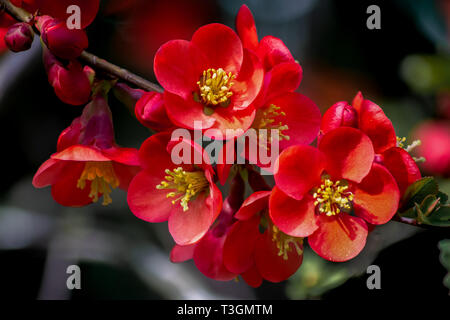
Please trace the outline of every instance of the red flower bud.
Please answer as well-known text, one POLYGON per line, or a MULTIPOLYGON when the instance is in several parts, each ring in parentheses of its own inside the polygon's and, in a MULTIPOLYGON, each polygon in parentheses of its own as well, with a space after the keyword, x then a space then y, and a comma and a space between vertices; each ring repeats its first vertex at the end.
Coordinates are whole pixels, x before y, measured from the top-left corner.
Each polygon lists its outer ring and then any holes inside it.
POLYGON ((139 100, 136 104, 135 111, 136 116, 140 123, 145 126, 154 130, 163 131, 173 126, 171 122, 168 117, 165 109, 163 96, 161 93, 153 92, 146 92, 139 100))
POLYGON ((48 76, 49 83, 52 85, 57 96, 65 103, 72 105, 82 105, 88 102, 91 94, 91 83, 89 79, 90 69, 83 69, 83 66, 78 61, 74 60, 70 61, 66 67, 54 57, 48 50, 44 50, 44 63, 48 76))
POLYGON ((84 50, 88 47, 88 39, 85 31, 76 29, 69 30, 65 21, 59 20, 47 16, 37 17, 37 26, 41 33, 42 40, 53 54, 60 58, 69 60, 79 57, 84 50))
POLYGON ((34 33, 30 25, 26 23, 16 23, 9 28, 4 38, 6 44, 11 51, 15 52, 19 52, 28 50, 31 46, 34 39, 34 33))

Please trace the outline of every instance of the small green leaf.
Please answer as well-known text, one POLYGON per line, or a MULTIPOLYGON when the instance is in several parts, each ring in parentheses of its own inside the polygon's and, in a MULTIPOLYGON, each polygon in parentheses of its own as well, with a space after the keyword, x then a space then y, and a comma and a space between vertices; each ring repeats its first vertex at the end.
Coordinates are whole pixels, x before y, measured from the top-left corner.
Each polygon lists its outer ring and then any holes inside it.
POLYGON ((448 200, 448 195, 441 191, 439 191, 437 195, 438 198, 440 198, 440 203, 442 204, 446 204, 448 200))
POLYGON ((417 203, 422 203, 425 198, 429 195, 437 195, 439 192, 438 184, 433 177, 425 177, 410 185, 407 189, 403 197, 403 204, 404 202, 403 208, 405 209, 413 207, 417 203))

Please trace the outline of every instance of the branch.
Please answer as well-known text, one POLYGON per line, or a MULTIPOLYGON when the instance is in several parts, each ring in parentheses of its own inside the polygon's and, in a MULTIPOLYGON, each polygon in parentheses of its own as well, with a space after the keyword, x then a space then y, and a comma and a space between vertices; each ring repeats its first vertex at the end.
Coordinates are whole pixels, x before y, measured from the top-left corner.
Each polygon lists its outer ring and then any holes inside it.
MULTIPOLYGON (((98 57, 84 50, 79 59, 83 61, 88 65, 95 69, 100 70, 114 77, 134 85, 146 91, 154 91, 162 93, 163 89, 158 85, 151 82, 129 71, 98 57)), ((16 7, 8 0, 0 0, 0 7, 18 21, 29 23, 33 21, 34 16, 21 8, 16 7)), ((41 33, 34 27, 35 33, 39 35, 41 33)))

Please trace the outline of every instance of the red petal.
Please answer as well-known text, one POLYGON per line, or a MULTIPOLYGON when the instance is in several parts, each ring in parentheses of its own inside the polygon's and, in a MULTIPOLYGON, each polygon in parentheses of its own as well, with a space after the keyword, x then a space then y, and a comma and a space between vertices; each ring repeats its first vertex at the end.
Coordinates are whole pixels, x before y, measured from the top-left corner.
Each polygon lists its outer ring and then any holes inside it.
POLYGON ((116 175, 119 180, 120 184, 119 187, 124 190, 128 190, 129 184, 130 184, 132 179, 140 172, 141 168, 136 166, 131 166, 125 165, 118 163, 113 162, 112 164, 116 175))
POLYGON ((262 86, 264 78, 264 70, 258 57, 253 53, 246 49, 245 48, 243 62, 241 68, 232 88, 234 95, 232 98, 232 104, 234 109, 244 109, 252 103, 258 95, 262 86))
POLYGON ((398 187, 393 177, 386 168, 378 164, 374 163, 372 168, 368 175, 364 178, 362 182, 356 186, 354 194, 354 208, 355 214, 372 224, 383 224, 389 221, 397 211, 399 203, 400 195, 398 187))
MULTIPOLYGON (((204 62, 208 67, 216 69, 221 68, 236 75, 241 68, 243 60, 243 49, 241 41, 235 32, 230 28, 222 24, 214 23, 199 28, 194 34, 191 41, 203 54, 205 58, 204 62)), ((183 62, 186 59, 179 59, 183 56, 178 56, 178 59, 183 62)))
POLYGON ((275 187, 272 192, 269 203, 269 208, 270 216, 274 224, 282 231, 290 236, 299 237, 306 237, 312 234, 318 227, 316 219, 314 202, 313 198, 309 195, 304 196, 302 200, 298 201, 288 196, 279 189, 280 188, 275 187))
POLYGON ((185 100, 179 96, 172 94, 165 90, 164 97, 166 106, 166 110, 169 117, 174 124, 184 128, 191 129, 191 130, 198 129, 198 130, 210 128, 215 122, 215 118, 208 116, 204 113, 204 106, 200 103, 195 102, 192 96, 187 98, 185 100), (196 123, 199 126, 195 126, 196 123))
POLYGON ((222 201, 222 197, 220 192, 215 185, 212 185, 210 189, 210 195, 208 195, 204 192, 196 196, 198 197, 188 202, 189 210, 185 211, 181 210, 177 210, 173 211, 169 218, 169 231, 177 244, 182 245, 189 245, 197 242, 205 235, 221 210, 222 201))
POLYGON ((260 216, 256 216, 249 220, 241 222, 241 221, 236 222, 231 228, 228 233, 227 239, 225 242, 223 253, 223 258, 226 268, 232 272, 240 274, 250 269, 254 264, 254 259, 253 254, 256 242, 260 236, 259 229, 260 216))
POLYGON ((255 263, 261 276, 265 279, 272 282, 280 282, 285 280, 295 273, 302 263, 303 258, 303 254, 298 255, 296 250, 292 244, 290 246, 291 250, 288 254, 288 259, 284 260, 283 256, 278 255, 279 251, 275 243, 272 239, 272 235, 267 229, 264 234, 260 236, 256 244, 254 256, 255 256, 255 263))
POLYGON ((379 106, 368 100, 364 100, 359 111, 359 129, 369 136, 373 143, 374 149, 377 154, 381 153, 388 149, 396 146, 397 141, 395 131, 391 122, 386 116, 383 111, 379 106))
POLYGON ((33 179, 33 186, 36 188, 42 188, 53 184, 58 181, 62 175, 65 169, 72 164, 71 162, 61 161, 59 160, 49 159, 40 166, 33 179))
POLYGON ((342 127, 333 130, 323 136, 319 144, 319 148, 325 155, 327 160, 326 167, 327 172, 335 178, 342 178, 357 182, 359 182, 367 175, 371 168, 374 158, 374 150, 370 139, 362 131, 348 127, 342 127))
POLYGON ((243 203, 241 207, 235 215, 235 218, 239 220, 247 220, 251 218, 255 215, 268 207, 268 202, 271 191, 260 191, 254 193, 247 198, 243 203))
POLYGON ((421 178, 421 173, 413 158, 402 148, 396 147, 389 149, 383 153, 383 164, 390 172, 396 180, 400 190, 400 194, 403 195, 409 185, 421 178))
POLYGON ((358 115, 356 110, 351 106, 347 104, 347 102, 343 101, 335 104, 327 110, 322 119, 321 128, 321 133, 325 134, 334 129, 345 126, 346 127, 352 127, 357 128, 358 124, 358 115))
POLYGON ((319 215, 319 229, 308 238, 309 245, 316 253, 325 259, 332 261, 339 262, 350 260, 360 253, 365 245, 368 232, 367 226, 363 219, 351 216, 345 213, 341 213, 336 216, 329 217, 323 214, 319 215))
POLYGON ((352 105, 356 110, 358 113, 361 109, 361 107, 364 100, 364 98, 361 92, 359 91, 356 96, 355 96, 353 100, 352 105))
MULTIPOLYGON (((256 113, 252 106, 248 107, 243 110, 237 110, 231 109, 231 105, 226 108, 217 107, 215 111, 210 117, 216 120, 213 125, 208 129, 216 129, 220 131, 225 139, 229 140, 234 138, 240 136, 246 132, 250 127, 254 120, 256 113)), ((208 132, 210 130, 206 130, 204 134, 207 136, 212 137, 208 132)), ((214 130, 210 131, 214 133, 214 130)))
POLYGON ((170 261, 174 263, 177 263, 184 262, 193 258, 194 251, 196 247, 196 244, 192 245, 185 246, 175 245, 172 249, 170 253, 170 261))
POLYGON ((319 130, 321 119, 321 114, 319 109, 312 100, 305 96, 295 92, 291 92, 269 101, 268 105, 273 104, 281 108, 281 111, 285 113, 285 116, 281 115, 274 118, 275 122, 281 123, 288 126, 288 129, 281 132, 291 138, 288 140, 280 140, 280 151, 292 145, 303 144, 309 144, 316 139, 319 130))
POLYGON ((216 168, 218 177, 221 184, 224 185, 228 179, 230 171, 236 158, 235 140, 233 139, 226 142, 225 143, 220 151, 218 159, 217 167, 216 168))
POLYGON ((286 46, 281 39, 271 36, 265 36, 260 42, 257 53, 263 62, 264 67, 265 71, 269 71, 276 65, 285 62, 294 62, 294 59, 288 48, 286 46))
POLYGON ((255 288, 259 287, 262 283, 263 279, 258 270, 255 264, 249 270, 241 274, 242 277, 247 284, 252 287, 255 288))
POLYGON ((182 211, 181 207, 177 204, 173 205, 170 198, 169 200, 166 196, 169 190, 159 190, 155 187, 164 180, 164 172, 162 172, 158 175, 154 175, 153 173, 146 171, 141 171, 131 182, 128 188, 128 194, 127 198, 129 207, 133 214, 140 219, 150 222, 163 222, 168 220, 171 212, 175 210, 182 211))
POLYGON ((300 145, 290 147, 284 150, 279 157, 275 166, 276 168, 275 177, 276 185, 286 194, 298 200, 302 199, 305 193, 309 191, 315 186, 319 184, 321 180, 321 175, 324 169, 325 163, 325 157, 319 150, 313 147, 300 145))
POLYGON ((220 281, 228 281, 234 279, 237 275, 227 270, 223 263, 223 248, 226 238, 226 234, 220 237, 216 237, 213 232, 208 232, 204 238, 196 245, 193 258, 196 266, 205 276, 220 281))
POLYGON ((159 83, 163 86, 165 90, 186 99, 192 99, 192 93, 198 89, 197 82, 206 66, 204 63, 204 58, 200 50, 189 42, 184 40, 172 40, 160 47, 155 56, 154 63, 154 69, 155 75, 159 83))
POLYGON ((256 51, 258 47, 258 37, 254 19, 252 14, 248 7, 244 3, 241 7, 237 15, 236 20, 236 29, 239 36, 242 41, 244 48, 247 48, 251 50, 256 51))
POLYGON ((85 163, 75 162, 66 167, 63 175, 60 175, 58 180, 53 184, 51 192, 53 197, 56 202, 64 206, 75 207, 79 207, 87 205, 93 202, 89 196, 90 190, 90 182, 86 183, 85 189, 81 189, 77 187, 77 183, 79 179, 84 168, 85 163))
POLYGON ((111 147, 113 148, 106 149, 102 149, 101 152, 108 158, 112 161, 126 165, 133 166, 140 166, 139 155, 139 153, 137 149, 133 148, 129 148, 111 147))
POLYGON ((53 154, 51 157, 52 159, 70 161, 101 161, 99 162, 108 161, 112 161, 107 157, 99 150, 95 148, 82 145, 75 145, 70 147, 69 147, 58 153, 53 154))
POLYGON ((294 91, 298 88, 300 84, 302 79, 303 71, 299 63, 293 62, 285 62, 275 65, 267 74, 269 83, 267 89, 266 100, 269 100, 281 94, 294 91))
POLYGON ((167 146, 169 142, 171 137, 169 133, 161 133, 155 134, 146 140, 144 142, 139 150, 139 157, 141 166, 145 169, 150 168, 155 168, 156 165, 163 171, 167 168, 173 166, 170 157, 169 153, 167 151, 167 146))

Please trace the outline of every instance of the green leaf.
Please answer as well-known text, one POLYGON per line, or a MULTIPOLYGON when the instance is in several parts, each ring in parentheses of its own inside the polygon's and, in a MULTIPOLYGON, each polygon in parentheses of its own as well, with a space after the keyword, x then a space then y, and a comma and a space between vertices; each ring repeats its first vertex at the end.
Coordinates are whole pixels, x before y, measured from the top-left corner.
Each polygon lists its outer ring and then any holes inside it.
POLYGON ((439 209, 432 213, 432 215, 427 219, 429 224, 436 226, 446 227, 450 227, 450 205, 444 205, 439 208, 439 209))
POLYGON ((442 204, 446 204, 448 200, 448 195, 441 191, 439 191, 437 195, 438 198, 440 198, 440 203, 442 204))
POLYGON ((410 185, 407 189, 403 197, 403 204, 404 202, 403 208, 406 209, 413 207, 417 203, 422 203, 425 198, 429 195, 437 195, 439 192, 438 184, 433 177, 425 177, 410 185))
POLYGON ((441 252, 439 258, 441 263, 449 272, 444 279, 443 282, 446 287, 450 289, 450 239, 446 239, 441 241, 437 244, 441 252))

